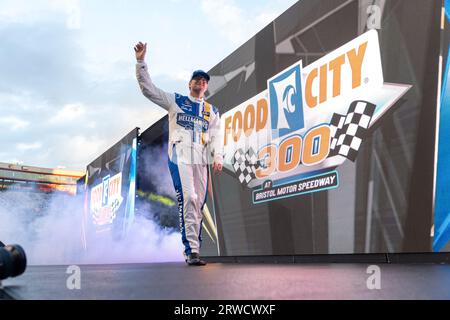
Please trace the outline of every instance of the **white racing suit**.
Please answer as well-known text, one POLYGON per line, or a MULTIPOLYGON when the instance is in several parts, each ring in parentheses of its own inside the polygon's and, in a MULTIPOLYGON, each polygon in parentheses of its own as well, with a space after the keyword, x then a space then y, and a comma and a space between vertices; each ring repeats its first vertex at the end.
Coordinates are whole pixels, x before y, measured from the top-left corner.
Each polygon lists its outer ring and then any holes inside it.
POLYGON ((202 99, 197 99, 190 96, 168 93, 156 87, 152 82, 145 62, 137 62, 136 67, 136 75, 143 94, 153 102, 168 111, 169 123, 169 137, 168 150, 170 171, 177 196, 182 239, 185 249, 183 253, 187 256, 193 253, 199 253, 201 242, 202 210, 207 198, 208 174, 208 165, 211 161, 211 154, 213 157, 212 161, 223 164, 223 145, 220 128, 220 117, 217 108, 202 99))

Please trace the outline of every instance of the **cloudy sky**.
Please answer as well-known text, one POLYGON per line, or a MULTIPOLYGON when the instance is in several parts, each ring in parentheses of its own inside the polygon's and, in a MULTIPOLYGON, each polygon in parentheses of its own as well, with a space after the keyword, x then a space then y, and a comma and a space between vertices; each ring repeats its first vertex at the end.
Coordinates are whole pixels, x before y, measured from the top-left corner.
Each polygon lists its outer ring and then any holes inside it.
POLYGON ((15 163, 36 166, 82 170, 93 160, 136 126, 144 130, 164 115, 165 111, 154 105, 140 94, 135 78, 133 45, 138 41, 148 42, 147 61, 155 83, 167 91, 187 92, 187 81, 192 70, 201 68, 207 70, 219 62, 293 4, 296 0, 174 0, 168 1, 140 0, 0 0, 0 130, 0 162, 15 163))

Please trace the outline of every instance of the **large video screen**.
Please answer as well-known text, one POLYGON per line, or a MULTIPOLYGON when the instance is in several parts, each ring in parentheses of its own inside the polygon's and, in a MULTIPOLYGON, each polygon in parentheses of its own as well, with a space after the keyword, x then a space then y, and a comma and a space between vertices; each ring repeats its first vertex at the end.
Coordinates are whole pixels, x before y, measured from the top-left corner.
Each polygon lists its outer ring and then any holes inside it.
POLYGON ((342 0, 304 0, 299 2, 212 69, 208 100, 220 108, 226 156, 225 173, 213 182, 215 193, 215 210, 221 255, 265 255, 411 252, 429 252, 433 250, 433 193, 435 138, 440 46, 441 1, 401 0, 372 1, 342 0))

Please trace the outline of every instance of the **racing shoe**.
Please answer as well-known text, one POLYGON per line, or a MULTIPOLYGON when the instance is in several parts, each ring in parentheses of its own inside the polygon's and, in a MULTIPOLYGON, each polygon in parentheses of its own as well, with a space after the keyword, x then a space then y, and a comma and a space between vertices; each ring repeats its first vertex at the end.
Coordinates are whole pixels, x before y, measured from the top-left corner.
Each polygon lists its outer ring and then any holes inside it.
POLYGON ((186 263, 190 266, 203 266, 207 264, 204 260, 201 260, 199 254, 197 253, 191 253, 186 260, 186 263))

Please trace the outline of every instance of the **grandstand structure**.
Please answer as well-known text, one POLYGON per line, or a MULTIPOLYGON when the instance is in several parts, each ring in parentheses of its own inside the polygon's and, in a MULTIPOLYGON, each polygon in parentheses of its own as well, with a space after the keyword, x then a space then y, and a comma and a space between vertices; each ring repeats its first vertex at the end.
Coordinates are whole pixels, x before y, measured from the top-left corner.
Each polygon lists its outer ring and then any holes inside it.
POLYGON ((58 169, 54 169, 5 163, 0 162, 0 192, 8 190, 13 191, 19 191, 45 193, 54 193, 52 192, 65 193, 71 195, 75 195, 77 190, 77 182, 86 172, 72 170, 58 169))

